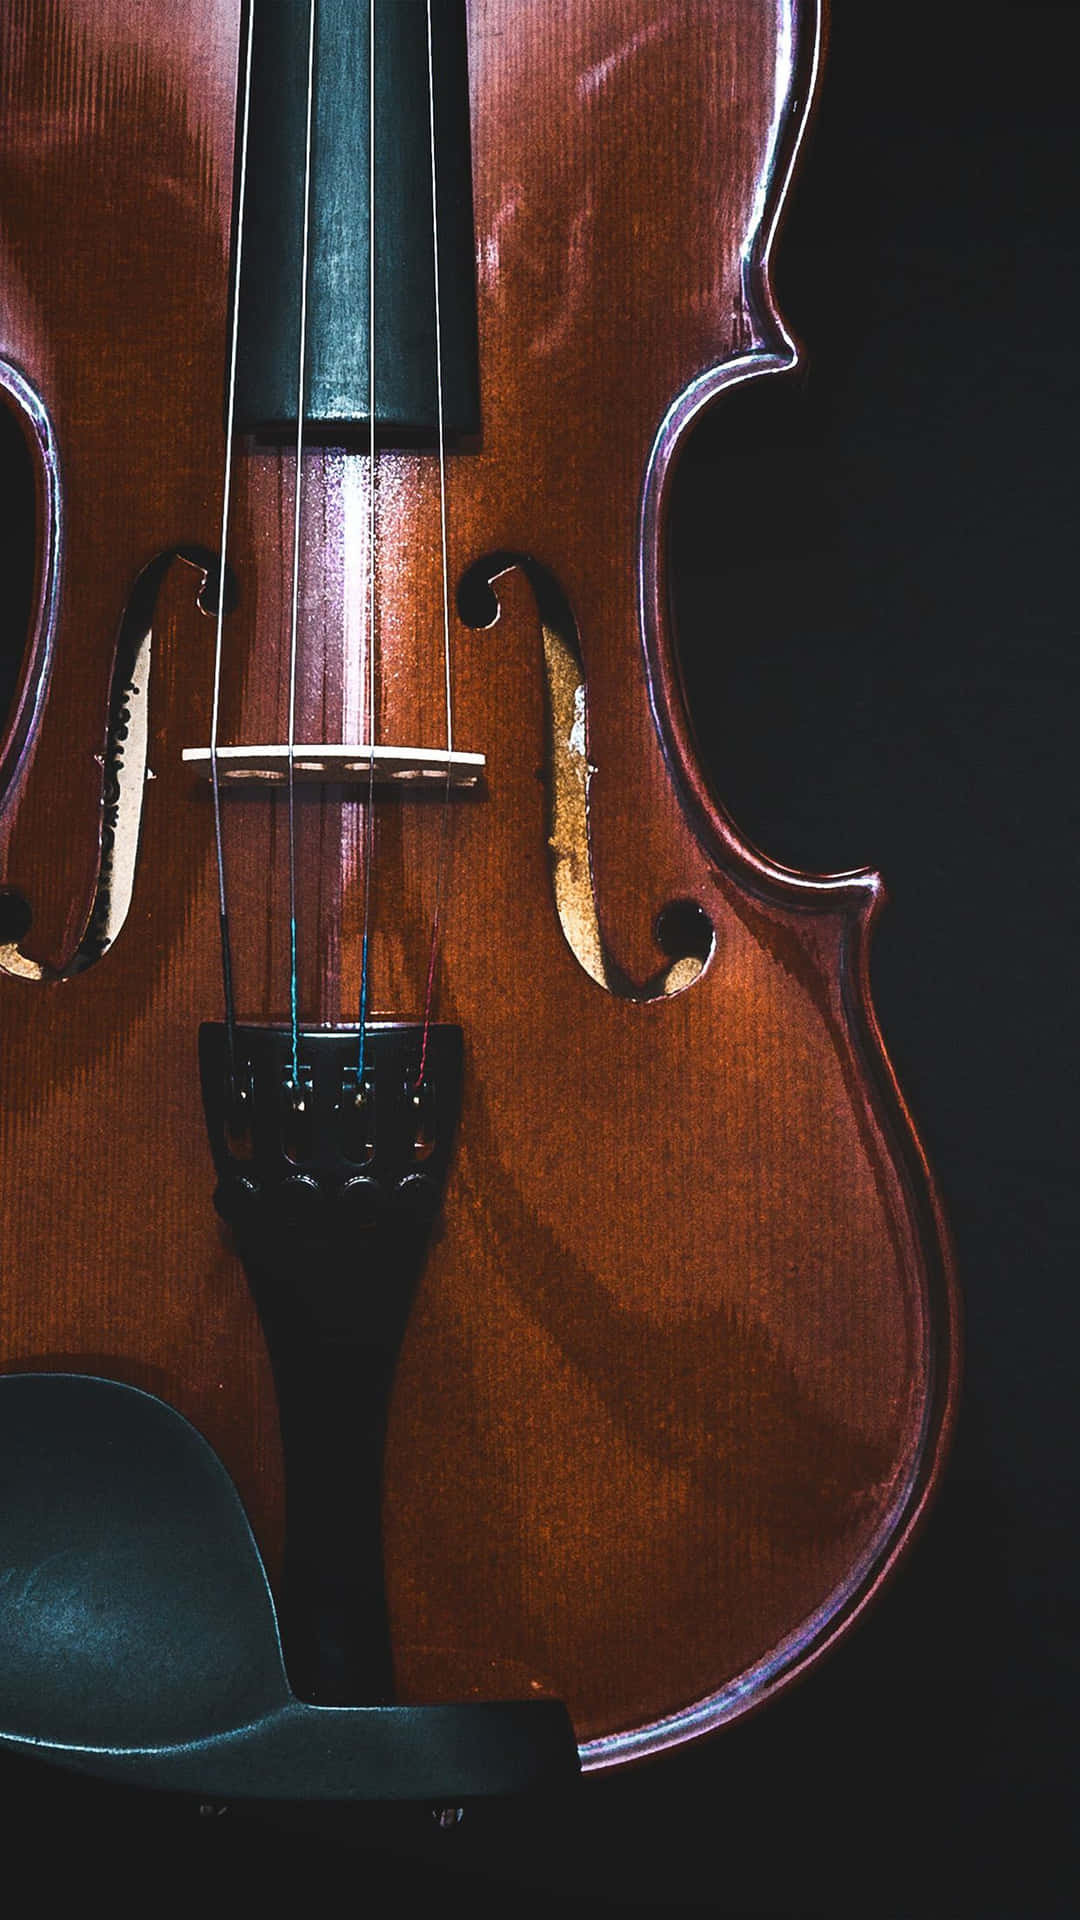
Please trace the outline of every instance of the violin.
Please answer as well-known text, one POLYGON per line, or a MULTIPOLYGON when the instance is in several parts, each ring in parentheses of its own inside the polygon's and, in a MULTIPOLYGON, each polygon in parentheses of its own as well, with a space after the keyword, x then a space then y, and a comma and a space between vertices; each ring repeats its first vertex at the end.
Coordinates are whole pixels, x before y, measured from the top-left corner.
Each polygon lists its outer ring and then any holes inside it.
POLYGON ((150 1394, 198 1430, 236 1486, 278 1602, 290 1686, 320 1707, 562 1701, 583 1768, 608 1768, 706 1735, 787 1687, 847 1631, 903 1554, 940 1474, 956 1403, 958 1310, 942 1210, 873 1014, 867 956, 885 893, 876 872, 795 873, 746 843, 700 766, 680 678, 665 533, 678 454, 703 411, 801 359, 772 293, 771 253, 817 89, 823 35, 816 0, 579 0, 168 0, 15 0, 0 20, 1 399, 20 446, 35 529, 32 600, 0 748, 1 1364, 5 1375, 78 1375, 150 1394))

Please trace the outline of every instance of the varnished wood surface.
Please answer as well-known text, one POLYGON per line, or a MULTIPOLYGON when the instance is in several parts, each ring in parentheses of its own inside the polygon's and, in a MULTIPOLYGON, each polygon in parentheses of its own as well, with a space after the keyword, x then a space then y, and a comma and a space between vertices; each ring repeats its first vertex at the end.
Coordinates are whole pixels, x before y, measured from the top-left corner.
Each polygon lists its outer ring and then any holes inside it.
MULTIPOLYGON (((574 610, 587 682, 592 865, 603 936, 622 970, 642 982, 658 968, 654 916, 670 900, 699 901, 717 930, 711 963, 686 992, 643 1005, 605 992, 577 964, 554 913, 546 831, 544 699, 538 609, 520 573, 499 581, 499 620, 480 632, 454 619, 455 745, 488 754, 486 795, 455 804, 437 981, 436 1016, 463 1024, 468 1068, 455 1168, 398 1374, 383 1522, 399 1687, 406 1699, 558 1691, 596 1762, 679 1738, 761 1698, 851 1617, 901 1545, 933 1481, 954 1384, 954 1313, 933 1193, 877 1038, 866 989, 866 937, 881 890, 871 875, 822 884, 786 875, 741 846, 694 767, 667 628, 660 538, 670 461, 693 410, 734 377, 789 362, 794 352, 772 307, 764 254, 813 78, 815 19, 800 7, 788 72, 784 0, 568 7, 552 22, 518 0, 479 0, 468 9, 483 425, 480 449, 450 457, 448 500, 452 578, 486 553, 523 551, 551 570, 574 610)), ((76 937, 96 871, 103 727, 117 626, 136 573, 163 548, 217 544, 236 7, 189 0, 161 12, 54 1, 8 8, 0 32, 7 98, 0 143, 2 350, 34 383, 56 428, 64 509, 64 555, 54 669, 32 759, 5 801, 6 874, 34 903, 33 954, 60 961, 76 937)), ((186 1412, 226 1458, 272 1563, 281 1543, 280 1473, 270 1373, 241 1270, 216 1223, 195 1064, 195 1028, 221 1007, 209 803, 179 754, 208 740, 213 631, 181 566, 170 575, 155 624, 150 765, 135 900, 115 949, 79 979, 54 986, 0 978, 2 1257, 0 1363, 99 1370, 152 1388, 186 1412)), ((380 739, 444 745, 436 469, 428 456, 383 454, 377 475, 380 739)), ((360 455, 307 453, 299 736, 326 741, 363 736, 366 467, 360 455)), ((242 599, 228 622, 222 739, 284 740, 292 462, 265 451, 239 461, 231 559, 242 599)), ((309 1022, 356 1018, 362 840, 360 806, 311 789, 300 796, 302 1011, 309 1022)), ((438 806, 404 800, 379 805, 372 981, 376 1012, 408 1017, 421 1011, 441 833, 438 806)), ((278 1021, 287 1014, 283 801, 230 794, 225 810, 241 1014, 278 1021)))

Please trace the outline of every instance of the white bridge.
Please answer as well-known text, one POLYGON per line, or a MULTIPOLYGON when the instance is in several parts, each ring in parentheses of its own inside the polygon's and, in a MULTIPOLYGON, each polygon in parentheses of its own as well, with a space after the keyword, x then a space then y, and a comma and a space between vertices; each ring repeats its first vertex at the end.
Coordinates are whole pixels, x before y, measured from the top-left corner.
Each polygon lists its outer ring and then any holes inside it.
MULTIPOLYGON (((297 744, 292 749, 286 744, 224 746, 215 750, 219 783, 289 783, 291 761, 293 779, 298 782, 424 786, 476 787, 486 766, 485 754, 406 746, 297 744)), ((211 748, 184 748, 182 761, 207 778, 211 778, 211 748)))

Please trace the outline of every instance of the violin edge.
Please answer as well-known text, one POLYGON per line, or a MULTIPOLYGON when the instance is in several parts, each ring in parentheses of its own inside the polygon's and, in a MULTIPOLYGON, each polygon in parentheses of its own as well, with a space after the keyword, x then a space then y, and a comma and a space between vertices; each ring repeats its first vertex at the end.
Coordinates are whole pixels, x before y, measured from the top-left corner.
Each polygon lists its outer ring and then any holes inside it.
POLYGON ((924 1293, 928 1324, 927 1357, 929 1379, 918 1445, 907 1478, 873 1540, 840 1586, 770 1653, 723 1688, 661 1719, 580 1743, 582 1772, 634 1764, 718 1731, 726 1725, 762 1708, 811 1671, 842 1642, 848 1631, 875 1602, 913 1546, 940 1491, 956 1423, 962 1382, 962 1303, 952 1238, 941 1197, 916 1125, 885 1046, 870 987, 869 958, 872 932, 886 897, 880 884, 865 897, 861 912, 844 927, 840 981, 845 1015, 854 1047, 864 1067, 882 1128, 891 1140, 925 1266, 924 1293))
POLYGON ((743 835, 704 775, 695 743, 672 638, 671 599, 667 539, 675 474, 690 429, 729 392, 756 379, 794 374, 803 363, 803 349, 782 315, 773 290, 772 258, 819 95, 827 28, 827 0, 786 0, 793 25, 784 108, 774 123, 774 145, 762 183, 757 222, 742 248, 742 308, 749 336, 742 349, 699 373, 671 401, 656 431, 643 482, 638 530, 637 585, 639 634, 645 665, 649 704, 662 749, 695 832, 710 841, 733 873, 790 907, 811 898, 859 911, 884 888, 881 876, 869 866, 826 874, 805 872, 770 858, 743 835))
POLYGON ((667 547, 673 481, 681 451, 693 423, 734 387, 758 378, 795 373, 804 355, 775 302, 771 269, 772 253, 818 96, 828 20, 827 0, 794 1, 795 30, 787 93, 759 225, 744 255, 744 296, 753 336, 744 351, 700 373, 671 402, 657 430, 643 484, 638 541, 639 632, 651 712, 663 754, 691 829, 710 859, 768 905, 841 915, 839 983, 844 1017, 886 1133, 892 1140, 924 1260, 931 1377, 920 1442, 908 1479, 877 1537, 839 1590, 772 1653, 726 1688, 658 1721, 581 1743, 582 1770, 596 1771, 653 1757, 755 1711, 817 1665, 876 1598, 915 1540, 940 1486, 955 1426, 961 1383, 961 1302, 954 1253, 945 1211, 920 1135, 888 1054, 869 981, 872 934, 888 896, 883 878, 872 866, 825 874, 805 872, 769 858, 745 838, 708 782, 696 751, 674 645, 667 547))
POLYGON ((0 353, 0 404, 12 415, 24 439, 31 463, 35 496, 33 583, 30 618, 21 650, 19 675, 11 705, 0 735, 0 831, 9 815, 30 765, 52 673, 59 608, 63 545, 63 506, 60 457, 56 431, 47 406, 36 385, 13 358, 0 353))

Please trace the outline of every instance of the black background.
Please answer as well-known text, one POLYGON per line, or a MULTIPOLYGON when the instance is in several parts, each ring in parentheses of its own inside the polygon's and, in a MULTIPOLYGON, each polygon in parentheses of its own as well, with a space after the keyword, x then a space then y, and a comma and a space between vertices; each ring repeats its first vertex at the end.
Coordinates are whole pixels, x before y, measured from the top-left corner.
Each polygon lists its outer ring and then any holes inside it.
POLYGON ((884 871, 892 902, 877 937, 872 974, 882 1027, 945 1194, 966 1302, 966 1377, 959 1428, 943 1491, 909 1559, 875 1609, 823 1666, 772 1707, 708 1743, 622 1775, 589 1780, 572 1811, 506 1826, 471 1817, 449 1834, 377 1824, 196 1811, 5 1768, 10 1842, 45 1819, 87 1890, 152 1889, 151 1870, 215 1905, 215 1894, 328 1903, 343 1865, 357 1904, 418 1911, 461 1899, 470 1912, 702 1905, 720 1913, 1067 1913, 1077 1906, 1073 1750, 1077 1709, 1077 1274, 1074 1026, 1077 991, 1076 669, 1073 504, 1078 278, 1074 204, 1078 21, 1070 6, 836 0, 820 107, 777 257, 781 306, 806 348, 806 372, 727 403, 699 428, 683 462, 673 527, 683 658, 699 739, 718 793, 750 839, 781 860, 817 871, 870 863, 884 871))

